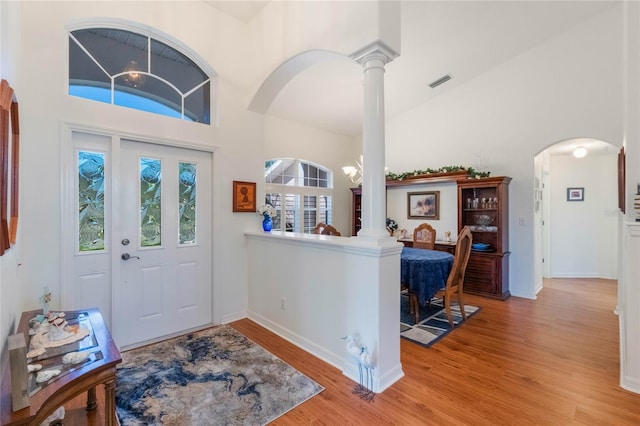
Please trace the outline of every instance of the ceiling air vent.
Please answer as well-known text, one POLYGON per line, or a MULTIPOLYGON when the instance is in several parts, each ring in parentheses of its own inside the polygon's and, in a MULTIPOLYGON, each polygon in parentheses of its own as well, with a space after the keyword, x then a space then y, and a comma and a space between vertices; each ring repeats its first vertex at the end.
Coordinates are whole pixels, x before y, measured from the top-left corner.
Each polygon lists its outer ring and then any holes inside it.
POLYGON ((442 77, 428 84, 432 88, 434 88, 452 79, 452 76, 449 74, 447 74, 442 77))

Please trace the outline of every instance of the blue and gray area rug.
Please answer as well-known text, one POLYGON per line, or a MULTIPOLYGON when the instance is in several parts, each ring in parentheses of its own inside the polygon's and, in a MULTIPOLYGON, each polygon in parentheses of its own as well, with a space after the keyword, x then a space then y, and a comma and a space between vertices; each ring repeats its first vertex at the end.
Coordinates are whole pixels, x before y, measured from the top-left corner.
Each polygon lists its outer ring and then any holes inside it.
POLYGON ((229 326, 220 326, 122 353, 123 361, 117 370, 116 401, 118 419, 122 426, 137 425, 264 425, 321 392, 324 388, 250 340, 229 326))
MULTIPOLYGON (((459 305, 452 301, 452 310, 454 318, 454 325, 453 329, 449 325, 447 317, 441 299, 433 299, 430 308, 426 306, 420 306, 420 321, 416 324, 412 315, 410 315, 408 308, 408 297, 404 292, 401 296, 401 318, 400 331, 401 337, 423 346, 428 347, 440 340, 455 328, 459 326, 463 319, 461 315, 459 305)), ((467 320, 481 309, 478 307, 469 305, 465 305, 465 312, 467 316, 467 320)))

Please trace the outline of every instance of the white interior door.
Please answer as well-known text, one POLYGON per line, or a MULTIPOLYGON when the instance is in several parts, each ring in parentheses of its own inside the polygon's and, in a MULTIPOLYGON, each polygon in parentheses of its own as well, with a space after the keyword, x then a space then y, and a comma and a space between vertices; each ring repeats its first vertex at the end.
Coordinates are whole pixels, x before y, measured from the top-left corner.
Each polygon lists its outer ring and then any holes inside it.
POLYGON ((117 241, 113 241, 113 251, 120 264, 120 278, 116 285, 114 296, 114 321, 117 332, 116 341, 119 346, 128 346, 212 323, 211 218, 211 174, 212 164, 211 153, 124 140, 121 144, 119 184, 115 210, 119 216, 121 230, 117 241))

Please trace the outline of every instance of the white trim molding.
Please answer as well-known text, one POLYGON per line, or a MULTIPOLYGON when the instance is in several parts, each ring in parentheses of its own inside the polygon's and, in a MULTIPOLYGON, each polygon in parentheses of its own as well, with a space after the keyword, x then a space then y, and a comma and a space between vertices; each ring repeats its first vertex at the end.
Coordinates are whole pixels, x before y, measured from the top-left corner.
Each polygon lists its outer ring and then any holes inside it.
POLYGON ((623 271, 622 278, 619 282, 617 312, 619 316, 620 348, 620 383, 621 387, 632 392, 640 393, 640 222, 626 222, 624 226, 623 271))

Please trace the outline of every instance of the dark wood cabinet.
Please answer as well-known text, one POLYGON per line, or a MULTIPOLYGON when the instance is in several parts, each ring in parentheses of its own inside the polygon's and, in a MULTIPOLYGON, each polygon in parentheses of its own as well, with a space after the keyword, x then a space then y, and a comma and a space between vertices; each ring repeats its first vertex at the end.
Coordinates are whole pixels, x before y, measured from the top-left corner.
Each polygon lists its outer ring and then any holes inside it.
POLYGON ((437 250, 447 252, 453 255, 455 255, 455 250, 456 244, 454 243, 449 243, 440 241, 436 241, 434 245, 435 250, 437 250))
POLYGON ((474 293, 494 298, 503 299, 510 297, 509 286, 509 266, 508 199, 508 188, 511 178, 507 177, 491 177, 487 178, 458 180, 458 232, 465 226, 469 227, 472 232, 474 243, 483 243, 487 245, 486 249, 478 250, 473 249, 466 269, 464 286, 465 292, 474 293))
POLYGON ((352 194, 352 236, 356 236, 358 232, 361 228, 361 212, 362 190, 361 186, 356 188, 351 188, 352 194))
MULTIPOLYGON (((458 174, 449 176, 437 176, 429 178, 387 182, 387 186, 411 185, 452 181, 457 182, 458 198, 458 233, 465 226, 469 226, 473 236, 473 243, 483 243, 488 246, 486 250, 472 250, 465 276, 464 291, 502 300, 510 297, 509 284, 509 241, 508 190, 511 177, 467 178, 458 174)), ((352 207, 352 235, 356 236, 361 227, 362 187, 350 188, 353 194, 352 207)), ((440 241, 435 243, 435 249, 455 254, 455 244, 448 244, 440 241)), ((411 247, 413 242, 409 240, 400 240, 406 246, 411 247)))

